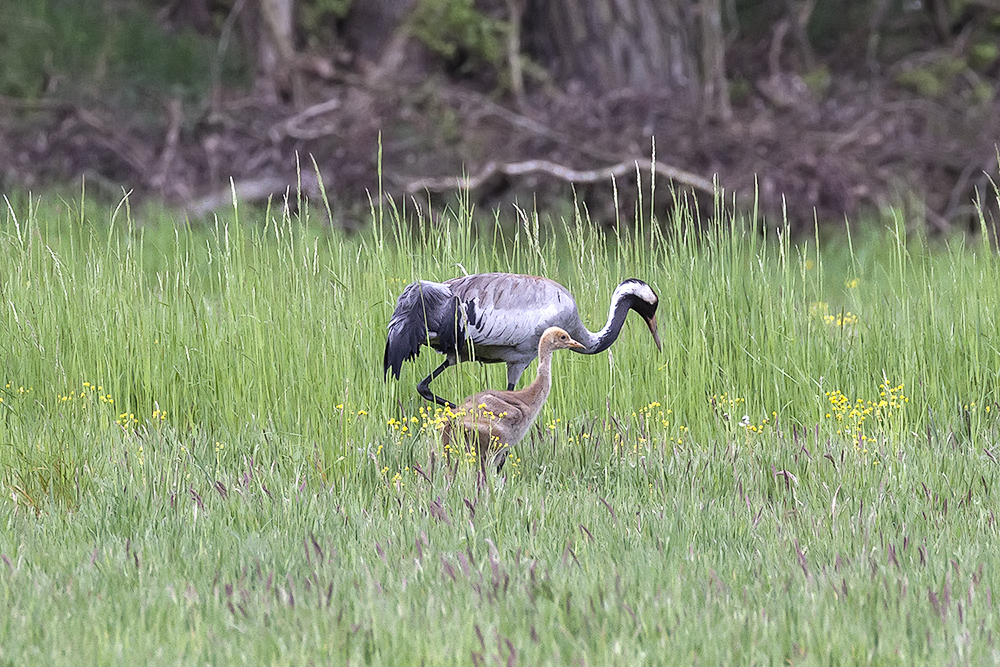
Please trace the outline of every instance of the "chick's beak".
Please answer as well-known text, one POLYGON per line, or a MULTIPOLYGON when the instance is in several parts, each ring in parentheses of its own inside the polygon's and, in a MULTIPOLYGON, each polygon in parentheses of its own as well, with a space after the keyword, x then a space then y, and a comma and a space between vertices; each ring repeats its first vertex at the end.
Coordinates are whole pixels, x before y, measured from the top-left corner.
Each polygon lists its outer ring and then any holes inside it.
POLYGON ((586 346, 581 343, 577 341, 574 339, 570 339, 570 340, 568 344, 569 348, 573 349, 574 348, 583 348, 586 346))
POLYGON ((646 320, 647 325, 652 335, 658 351, 662 352, 662 347, 657 328, 657 321, 655 315, 646 320))

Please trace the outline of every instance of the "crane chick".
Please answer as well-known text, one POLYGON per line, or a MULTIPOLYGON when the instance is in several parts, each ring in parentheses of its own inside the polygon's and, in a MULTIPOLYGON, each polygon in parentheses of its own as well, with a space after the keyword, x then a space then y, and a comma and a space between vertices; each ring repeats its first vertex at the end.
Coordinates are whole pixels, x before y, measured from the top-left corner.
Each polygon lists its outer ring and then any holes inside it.
POLYGON ((551 358, 554 350, 584 348, 583 344, 575 340, 564 330, 558 327, 549 327, 542 334, 538 344, 537 355, 539 360, 536 378, 522 390, 488 390, 474 394, 463 401, 456 422, 447 422, 442 432, 442 441, 447 451, 452 448, 456 429, 464 435, 467 444, 475 447, 484 471, 489 457, 499 473, 506 460, 509 447, 520 441, 526 434, 536 419, 550 392, 551 386, 551 358))
POLYGON ((536 356, 540 336, 550 326, 560 326, 581 344, 576 351, 585 354, 597 354, 609 348, 619 336, 629 311, 634 310, 644 319, 658 350, 661 346, 657 330, 658 297, 647 283, 634 278, 623 281, 613 292, 607 322, 601 330, 593 333, 583 325, 573 295, 561 284, 543 277, 506 273, 482 273, 450 279, 444 282, 418 281, 407 286, 402 292, 389 322, 384 357, 384 372, 398 379, 403 362, 415 358, 423 345, 428 345, 447 358, 417 385, 418 393, 426 400, 454 408, 454 404, 430 391, 430 383, 448 367, 472 359, 484 363, 504 362, 507 366, 507 389, 512 390, 525 369, 536 356))

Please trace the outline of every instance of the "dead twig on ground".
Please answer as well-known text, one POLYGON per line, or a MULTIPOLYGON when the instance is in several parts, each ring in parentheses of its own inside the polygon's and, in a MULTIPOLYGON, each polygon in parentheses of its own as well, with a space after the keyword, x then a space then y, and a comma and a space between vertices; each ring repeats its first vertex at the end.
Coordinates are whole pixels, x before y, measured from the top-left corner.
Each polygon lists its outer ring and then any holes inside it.
POLYGON ((323 194, 316 176, 310 172, 302 172, 300 178, 290 177, 270 176, 254 179, 244 179, 231 182, 230 186, 188 203, 184 209, 190 218, 202 217, 228 206, 233 206, 235 202, 263 202, 277 195, 286 207, 291 204, 295 192, 300 191, 310 197, 321 198, 323 194))
POLYGON ((474 176, 453 176, 410 180, 405 187, 405 194, 412 195, 425 191, 442 192, 456 190, 476 190, 495 175, 520 176, 542 173, 570 183, 593 183, 605 181, 633 172, 638 169, 652 170, 658 175, 709 194, 714 194, 714 186, 711 180, 676 167, 659 161, 651 165, 651 161, 646 159, 628 159, 607 167, 589 170, 578 170, 546 160, 532 160, 510 163, 493 161, 488 163, 474 176))
POLYGON ((320 125, 315 120, 340 108, 341 100, 335 97, 313 105, 298 113, 272 126, 267 134, 274 143, 280 142, 286 136, 301 140, 309 140, 314 139, 332 134, 337 127, 337 123, 328 120, 320 125))

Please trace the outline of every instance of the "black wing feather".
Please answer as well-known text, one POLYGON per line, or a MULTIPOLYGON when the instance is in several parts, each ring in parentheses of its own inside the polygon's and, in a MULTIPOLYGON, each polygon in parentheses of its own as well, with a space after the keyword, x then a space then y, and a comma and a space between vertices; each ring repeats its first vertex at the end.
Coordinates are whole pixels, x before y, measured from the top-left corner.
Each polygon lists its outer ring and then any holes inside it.
POLYGON ((459 315, 459 300, 446 285, 426 281, 418 281, 407 286, 399 296, 396 307, 388 325, 388 332, 384 356, 384 375, 391 370, 394 377, 398 380, 403 362, 414 358, 424 344, 430 344, 436 350, 445 354, 458 353, 465 347, 466 334, 464 324, 459 315))

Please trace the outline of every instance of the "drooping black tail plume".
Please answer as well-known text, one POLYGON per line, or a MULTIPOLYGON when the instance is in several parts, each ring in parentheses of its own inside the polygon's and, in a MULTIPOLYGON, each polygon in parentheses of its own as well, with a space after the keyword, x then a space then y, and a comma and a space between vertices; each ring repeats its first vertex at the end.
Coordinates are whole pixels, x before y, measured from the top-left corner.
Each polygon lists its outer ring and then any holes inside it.
POLYGON ((391 372, 398 380, 403 362, 416 357, 422 345, 429 344, 441 353, 450 354, 465 347, 465 331, 459 316, 459 299, 443 284, 426 281, 418 281, 407 286, 400 295, 388 325, 388 332, 384 356, 384 374, 391 372))

